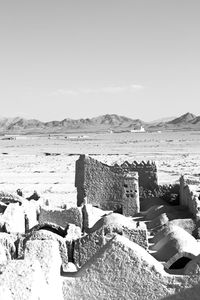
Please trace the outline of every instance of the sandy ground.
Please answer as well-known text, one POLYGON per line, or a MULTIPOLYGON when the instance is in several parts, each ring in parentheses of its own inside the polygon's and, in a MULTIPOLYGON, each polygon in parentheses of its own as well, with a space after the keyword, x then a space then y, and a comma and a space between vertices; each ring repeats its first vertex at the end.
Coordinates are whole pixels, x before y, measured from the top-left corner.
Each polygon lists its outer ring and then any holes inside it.
POLYGON ((14 192, 20 187, 27 197, 36 189, 43 197, 56 205, 61 203, 66 204, 68 207, 76 203, 76 190, 74 185, 75 173, 75 162, 78 158, 80 153, 89 154, 96 159, 108 164, 121 163, 126 160, 130 161, 155 160, 158 168, 158 178, 160 184, 177 182, 181 174, 185 174, 196 186, 200 186, 200 135, 196 133, 192 134, 181 133, 167 134, 135 134, 91 135, 86 138, 76 136, 66 139, 62 136, 57 137, 53 136, 49 139, 48 137, 17 137, 17 139, 8 141, 0 140, 0 190, 10 192, 14 192), (45 152, 58 155, 52 155, 46 156, 45 152))

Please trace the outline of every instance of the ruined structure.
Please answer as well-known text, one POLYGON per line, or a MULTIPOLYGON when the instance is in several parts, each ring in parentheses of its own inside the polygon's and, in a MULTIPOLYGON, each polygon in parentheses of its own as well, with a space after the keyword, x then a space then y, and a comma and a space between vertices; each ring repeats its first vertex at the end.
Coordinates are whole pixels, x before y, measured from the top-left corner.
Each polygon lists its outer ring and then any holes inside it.
POLYGON ((39 223, 48 222, 54 223, 60 226, 65 227, 66 227, 68 223, 73 224, 80 227, 81 229, 82 225, 82 218, 81 209, 77 207, 72 207, 68 209, 54 209, 50 208, 46 207, 48 208, 42 208, 40 209, 39 218, 39 223))
MULTIPOLYGON (((138 173, 127 166, 127 162, 120 166, 111 167, 101 163, 89 157, 82 155, 76 163, 76 184, 78 195, 78 207, 52 209, 44 202, 40 202, 38 210, 38 202, 28 201, 22 197, 17 201, 10 201, 7 197, 5 202, 1 202, 0 219, 0 300, 56 299, 63 300, 95 299, 100 300, 128 299, 145 300, 149 299, 168 300, 182 299, 191 300, 199 299, 200 289, 200 243, 193 234, 195 230, 199 231, 199 195, 187 185, 182 176, 180 184, 180 205, 170 205, 170 203, 156 197, 143 203, 143 209, 140 213, 138 189, 138 173), (120 212, 114 214, 112 210, 120 212), (85 203, 86 198, 89 204, 85 203)), ((140 172, 140 181, 148 187, 148 175, 150 186, 157 183, 155 175, 147 172, 144 179, 140 172)))
POLYGON ((140 211, 139 202, 138 173, 132 171, 126 172, 124 171, 120 172, 114 168, 100 162, 84 155, 81 155, 79 159, 76 162, 76 168, 75 185, 77 189, 77 205, 80 206, 84 203, 84 198, 87 197, 87 202, 95 206, 105 210, 111 210, 127 215, 134 215, 140 211))
POLYGON ((137 172, 139 176, 139 186, 144 188, 146 189, 153 190, 158 187, 157 168, 155 162, 151 162, 149 161, 145 162, 143 161, 140 163, 139 163, 135 161, 132 163, 127 162, 129 161, 125 161, 124 163, 120 165, 116 164, 113 166, 111 166, 111 170, 115 172, 122 173, 137 172))
POLYGON ((184 177, 185 176, 181 176, 180 179, 180 205, 182 205, 188 208, 189 211, 194 217, 197 221, 200 220, 200 204, 199 193, 190 186, 186 184, 184 177))

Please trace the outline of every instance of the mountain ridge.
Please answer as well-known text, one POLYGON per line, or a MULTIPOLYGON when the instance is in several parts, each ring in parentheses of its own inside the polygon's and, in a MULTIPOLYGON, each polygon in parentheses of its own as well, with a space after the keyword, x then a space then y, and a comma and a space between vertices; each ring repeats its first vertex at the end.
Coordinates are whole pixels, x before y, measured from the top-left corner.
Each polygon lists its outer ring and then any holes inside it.
POLYGON ((78 132, 97 132, 114 131, 118 132, 123 131, 129 131, 133 129, 139 129, 142 125, 147 131, 176 130, 200 130, 200 117, 188 112, 188 113, 182 115, 171 120, 171 118, 165 118, 152 122, 145 122, 140 119, 133 119, 128 117, 115 114, 107 114, 95 117, 90 118, 86 118, 74 119, 66 118, 60 121, 55 120, 46 122, 43 122, 36 119, 26 119, 21 117, 9 118, 0 118, 0 134, 33 133, 51 133, 78 132))
POLYGON ((175 119, 168 122, 166 123, 171 124, 177 124, 190 122, 196 118, 197 116, 191 113, 188 112, 186 113, 185 114, 180 116, 181 117, 175 118, 175 119))
POLYGON ((0 132, 3 133, 11 132, 14 133, 20 131, 24 132, 29 131, 42 131, 47 132, 51 131, 60 132, 67 130, 77 130, 96 129, 103 130, 116 128, 116 129, 120 127, 123 128, 129 127, 130 128, 140 127, 144 123, 142 120, 136 119, 135 120, 127 117, 114 114, 108 114, 100 116, 91 118, 82 119, 84 118, 78 119, 74 119, 66 118, 60 121, 55 121, 57 120, 52 121, 44 122, 34 119, 27 119, 18 117, 14 118, 4 118, 0 119, 0 132))

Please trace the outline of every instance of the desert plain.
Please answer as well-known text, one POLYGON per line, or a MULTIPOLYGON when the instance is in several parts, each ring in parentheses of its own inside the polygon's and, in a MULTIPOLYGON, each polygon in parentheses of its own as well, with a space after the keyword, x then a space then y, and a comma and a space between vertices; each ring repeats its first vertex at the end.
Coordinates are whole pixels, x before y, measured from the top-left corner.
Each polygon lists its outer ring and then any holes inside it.
POLYGON ((155 161, 158 169, 158 180, 159 184, 166 184, 178 182, 181 174, 186 176, 188 183, 200 188, 200 131, 181 131, 181 132, 129 133, 98 133, 50 135, 16 135, 14 139, 9 140, 0 138, 0 191, 10 192, 13 193, 19 188, 22 190, 25 196, 30 196, 35 189, 44 200, 49 202, 49 205, 69 207, 76 204, 76 189, 74 185, 75 173, 75 162, 78 158, 80 154, 87 154, 96 159, 110 165, 117 163, 121 163, 126 160, 130 162, 137 161, 155 161))

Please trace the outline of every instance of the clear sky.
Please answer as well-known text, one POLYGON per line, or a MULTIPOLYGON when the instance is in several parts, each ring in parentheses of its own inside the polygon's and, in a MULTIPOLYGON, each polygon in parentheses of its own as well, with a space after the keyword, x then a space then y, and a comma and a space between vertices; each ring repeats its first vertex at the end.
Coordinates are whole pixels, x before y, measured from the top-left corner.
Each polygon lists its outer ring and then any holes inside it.
POLYGON ((51 120, 60 120, 66 118, 82 118, 95 116, 108 113, 115 113, 148 121, 162 117, 177 116, 189 111, 200 116, 200 0, 194 0, 21 0, 1 0, 0 5, 0 94, 1 116, 21 116, 29 118, 36 118, 44 121, 51 120))

